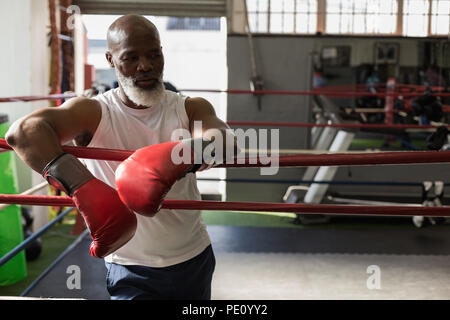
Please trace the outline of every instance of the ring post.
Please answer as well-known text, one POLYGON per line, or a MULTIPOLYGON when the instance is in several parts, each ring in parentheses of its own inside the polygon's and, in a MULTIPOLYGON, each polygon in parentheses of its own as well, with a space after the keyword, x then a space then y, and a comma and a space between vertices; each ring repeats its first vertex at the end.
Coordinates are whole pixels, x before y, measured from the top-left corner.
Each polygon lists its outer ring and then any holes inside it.
MULTIPOLYGON (((6 254, 23 241, 23 230, 22 225, 21 210, 18 205, 12 205, 0 211, 0 257, 6 254)), ((16 166, 15 167, 14 157, 12 152, 0 153, 0 192, 7 194, 17 194, 18 192, 16 166)), ((26 277, 27 273, 25 251, 22 251, 7 263, 0 268, 0 286, 10 285, 19 281, 26 277)), ((5 134, 9 127, 9 119, 7 114, 0 114, 0 137, 4 138, 5 134)))

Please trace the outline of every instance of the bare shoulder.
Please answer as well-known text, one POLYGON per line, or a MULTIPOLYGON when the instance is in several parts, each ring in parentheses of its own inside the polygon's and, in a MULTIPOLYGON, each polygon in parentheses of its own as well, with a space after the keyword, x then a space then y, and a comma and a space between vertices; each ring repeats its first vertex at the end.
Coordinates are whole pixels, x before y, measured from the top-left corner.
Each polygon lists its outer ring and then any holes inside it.
POLYGON ((63 107, 70 110, 70 114, 76 118, 77 118, 83 128, 83 130, 76 135, 73 140, 76 146, 87 146, 90 142, 100 122, 101 118, 101 106, 99 102, 95 99, 83 97, 78 97, 65 102, 68 104, 63 107))
POLYGON ((69 100, 56 109, 60 109, 64 119, 70 118, 70 120, 78 122, 90 128, 96 128, 101 119, 102 113, 102 109, 99 101, 95 99, 88 98, 84 97, 78 97, 69 100))
POLYGON ((63 141, 74 139, 76 143, 76 145, 85 146, 90 142, 101 120, 102 114, 101 104, 95 99, 83 97, 77 97, 66 101, 61 106, 54 108, 47 108, 43 115, 56 131, 63 141))
POLYGON ((60 108, 67 109, 73 109, 82 110, 88 112, 101 112, 101 106, 99 102, 95 99, 84 97, 76 97, 69 100, 68 100, 63 104, 62 104, 60 108))
POLYGON ((214 108, 213 107, 211 103, 207 100, 201 97, 194 97, 192 98, 186 98, 185 104, 186 112, 188 116, 190 119, 194 117, 194 115, 205 114, 215 114, 214 108))

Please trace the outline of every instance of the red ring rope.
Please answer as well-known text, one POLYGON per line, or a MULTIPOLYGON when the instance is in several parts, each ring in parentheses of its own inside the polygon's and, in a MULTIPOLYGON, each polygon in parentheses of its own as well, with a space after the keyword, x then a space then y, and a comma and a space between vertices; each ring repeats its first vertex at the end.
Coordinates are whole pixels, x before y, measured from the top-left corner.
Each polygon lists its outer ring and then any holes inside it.
MULTIPOLYGON (((274 159, 278 159, 278 163, 277 167, 327 166, 366 165, 408 164, 431 163, 445 163, 450 162, 450 151, 407 151, 403 152, 382 152, 341 154, 343 153, 313 155, 307 154, 273 157, 256 157, 237 159, 231 164, 228 163, 215 166, 224 168, 229 167, 249 167, 253 168, 260 167, 269 167, 273 166, 274 159)), ((70 153, 79 158, 115 161, 123 161, 133 153, 133 151, 98 148, 75 147, 63 146, 64 151, 70 153)), ((0 139, 0 148, 9 149, 13 149, 6 143, 5 139, 0 139)))
MULTIPOLYGON (((338 85, 329 85, 321 87, 314 88, 315 91, 333 91, 331 92, 340 91, 350 91, 354 90, 361 91, 367 91, 367 88, 374 88, 379 92, 387 89, 388 86, 387 83, 382 83, 378 84, 360 84, 338 85)), ((434 92, 447 90, 446 88, 441 86, 432 86, 416 85, 404 84, 396 83, 394 89, 395 90, 405 92, 422 92, 424 93, 430 90, 434 92)))
POLYGON ((285 122, 279 122, 245 121, 228 121, 227 124, 231 126, 261 126, 284 127, 304 127, 308 128, 315 127, 327 127, 340 128, 359 129, 363 128, 372 129, 430 129, 435 129, 439 127, 434 125, 427 125, 405 124, 372 124, 350 123, 337 123, 325 124, 307 123, 285 122))
MULTIPOLYGON (((361 215, 407 216, 440 216, 438 217, 450 216, 450 207, 446 206, 438 207, 402 206, 368 206, 315 204, 294 204, 258 202, 231 202, 209 201, 183 200, 163 200, 162 209, 197 210, 212 210, 243 211, 276 212, 289 212, 319 214, 338 214, 361 215)), ((30 205, 53 206, 74 206, 73 200, 69 197, 53 196, 24 195, 5 195, 0 195, 0 203, 11 204, 30 205)))
MULTIPOLYGON (((180 92, 202 92, 217 93, 240 94, 269 95, 294 95, 311 96, 322 95, 330 97, 356 97, 361 96, 392 97, 396 97, 400 96, 405 97, 416 97, 423 96, 423 93, 402 93, 396 92, 382 93, 360 92, 344 92, 334 91, 336 92, 318 90, 314 91, 289 91, 267 90, 252 90, 230 89, 225 90, 215 89, 179 89, 180 92)), ((450 92, 446 92, 442 93, 431 93, 431 95, 440 96, 450 96, 450 92)))
POLYGON ((319 154, 315 155, 305 154, 286 156, 272 157, 246 158, 244 163, 237 162, 244 159, 238 159, 233 163, 220 164, 214 167, 220 168, 243 167, 251 168, 268 167, 273 166, 273 159, 278 157, 279 163, 276 167, 292 167, 315 166, 341 166, 364 165, 410 164, 429 163, 445 163, 450 162, 450 151, 415 151, 411 152, 392 152, 360 153, 342 154, 337 153, 333 154, 319 154))
POLYGON ((51 94, 53 95, 39 96, 20 96, 12 97, 0 98, 0 103, 13 102, 27 102, 43 100, 52 100, 67 99, 72 98, 78 96, 75 94, 51 94))
MULTIPOLYGON (((206 89, 182 89, 178 91, 193 92, 207 92, 218 93, 241 94, 270 95, 306 95, 308 96, 321 95, 339 97, 371 96, 385 97, 390 96, 414 97, 423 95, 423 93, 400 93, 396 92, 388 93, 355 92, 324 91, 320 90, 310 91, 287 91, 265 90, 248 90, 230 89, 226 90, 206 89)), ((6 97, 0 98, 0 103, 9 102, 26 102, 42 100, 55 100, 72 98, 78 96, 75 94, 53 94, 45 96, 26 96, 6 97)), ((437 93, 439 92, 435 92, 431 95, 444 96, 450 96, 450 92, 437 93)))

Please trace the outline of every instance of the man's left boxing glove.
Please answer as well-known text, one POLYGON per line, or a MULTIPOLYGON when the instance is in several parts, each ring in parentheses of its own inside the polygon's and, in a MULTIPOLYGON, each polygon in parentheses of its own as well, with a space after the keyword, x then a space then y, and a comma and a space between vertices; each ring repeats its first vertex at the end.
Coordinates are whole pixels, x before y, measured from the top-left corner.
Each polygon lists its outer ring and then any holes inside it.
POLYGON ((95 257, 102 258, 112 253, 124 245, 134 236, 137 226, 137 220, 135 214, 124 205, 121 201, 116 190, 93 176, 89 170, 73 155, 66 153, 62 153, 47 164, 42 173, 43 177, 53 186, 63 191, 71 197, 82 215, 89 230, 93 241, 90 246, 90 254, 95 257))
POLYGON ((212 161, 214 158, 204 159, 203 152, 206 148, 210 149, 210 153, 213 157, 214 153, 213 143, 210 140, 198 138, 174 142, 167 142, 146 147, 137 150, 128 158, 120 164, 116 171, 115 178, 117 190, 121 199, 129 208, 138 213, 145 216, 152 217, 160 210, 164 198, 176 181, 183 177, 188 173, 197 171, 206 162, 212 161))

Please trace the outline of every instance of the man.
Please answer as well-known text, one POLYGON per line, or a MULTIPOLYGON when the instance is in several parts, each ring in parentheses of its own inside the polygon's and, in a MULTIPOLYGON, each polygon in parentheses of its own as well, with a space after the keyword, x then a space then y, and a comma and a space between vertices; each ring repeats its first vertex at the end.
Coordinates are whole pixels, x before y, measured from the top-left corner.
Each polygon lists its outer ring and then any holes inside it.
POLYGON ((106 57, 111 67, 115 68, 119 87, 93 98, 73 98, 57 108, 44 108, 14 123, 7 134, 7 140, 21 158, 34 170, 41 173, 49 182, 63 190, 73 197, 89 228, 94 241, 91 247, 91 255, 105 258, 107 269, 107 287, 112 299, 211 299, 211 281, 215 266, 215 258, 206 229, 199 211, 161 210, 157 206, 153 212, 132 212, 134 191, 143 192, 143 197, 154 197, 158 203, 164 198, 191 200, 201 200, 196 184, 193 166, 183 167, 180 175, 178 166, 172 163, 167 150, 160 153, 154 147, 164 146, 174 139, 174 131, 181 129, 189 130, 193 137, 209 141, 216 139, 210 132, 218 132, 229 135, 229 127, 217 117, 211 104, 202 98, 187 98, 164 89, 163 80, 164 59, 157 28, 147 19, 138 15, 125 15, 116 20, 110 27, 107 34, 108 50, 106 57), (73 139, 77 146, 97 147, 132 150, 142 149, 121 165, 122 176, 114 177, 120 163, 111 161, 84 160, 87 169, 79 165, 79 161, 63 152, 61 145, 73 139), (144 171, 161 172, 160 166, 169 165, 170 170, 178 170, 175 179, 162 188, 160 182, 171 172, 163 172, 160 177, 144 179, 134 166, 143 164, 142 158, 136 159, 141 153, 153 163, 144 163, 144 171), (120 185, 118 195, 116 189, 116 183, 120 185), (201 127, 193 125, 201 121, 201 127), (120 199, 127 205, 123 208, 120 199), (127 190, 131 184, 134 190, 127 190))

